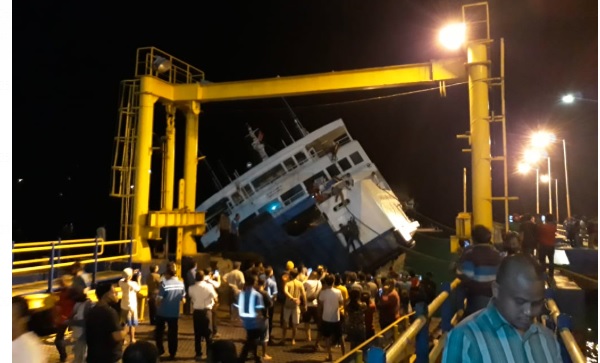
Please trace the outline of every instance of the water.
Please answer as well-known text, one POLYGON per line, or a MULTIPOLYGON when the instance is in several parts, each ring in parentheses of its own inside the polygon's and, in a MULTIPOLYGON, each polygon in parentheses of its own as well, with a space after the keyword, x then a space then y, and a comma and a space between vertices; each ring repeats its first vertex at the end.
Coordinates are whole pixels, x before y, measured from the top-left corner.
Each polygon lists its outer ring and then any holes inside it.
POLYGON ((583 353, 586 357, 588 362, 592 362, 597 363, 598 361, 598 290, 585 290, 586 314, 586 324, 585 332, 579 336, 583 337, 577 341, 582 349, 583 353))

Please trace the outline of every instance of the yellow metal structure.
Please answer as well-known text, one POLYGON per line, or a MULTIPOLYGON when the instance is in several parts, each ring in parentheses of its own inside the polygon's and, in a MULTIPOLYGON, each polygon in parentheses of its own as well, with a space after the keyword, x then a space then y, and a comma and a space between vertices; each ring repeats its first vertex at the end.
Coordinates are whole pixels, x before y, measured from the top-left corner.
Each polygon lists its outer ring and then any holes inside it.
POLYGON ((490 140, 489 82, 490 64, 488 57, 488 47, 491 42, 489 35, 489 14, 487 2, 463 6, 463 17, 469 29, 466 58, 454 58, 414 64, 296 76, 232 82, 214 83, 204 82, 204 73, 190 65, 153 47, 138 49, 134 84, 139 85, 135 99, 140 103, 134 106, 137 111, 135 126, 135 140, 134 165, 129 169, 134 170, 133 199, 131 214, 128 218, 131 222, 131 236, 135 241, 135 262, 148 262, 151 258, 147 238, 161 238, 156 232, 161 228, 178 227, 178 245, 184 255, 197 252, 193 236, 203 231, 203 225, 189 225, 190 219, 200 223, 202 218, 191 217, 186 213, 195 213, 196 200, 196 178, 198 155, 198 119, 201 103, 271 97, 280 97, 420 85, 440 84, 443 89, 447 83, 462 81, 468 77, 470 117, 470 139, 472 158, 472 212, 473 224, 482 224, 493 230, 492 200, 491 167, 490 140), (156 101, 168 106, 167 130, 163 172, 163 198, 161 214, 149 211, 150 181, 150 162, 152 154, 152 139, 154 108, 156 101), (183 204, 177 212, 171 210, 173 196, 174 138, 174 107, 186 114, 186 139, 184 151, 184 178, 185 182, 183 204), (470 21, 469 10, 483 11, 482 20, 470 21), (482 32, 470 31, 478 27, 482 32), (181 210, 187 216, 181 219, 181 210))
POLYGON ((133 208, 130 219, 132 223, 131 236, 135 242, 135 262, 147 262, 151 260, 147 238, 161 238, 157 231, 161 228, 178 228, 178 249, 182 255, 196 254, 196 244, 193 236, 204 233, 204 217, 202 212, 195 212, 198 151, 198 130, 200 103, 232 100, 358 90, 428 84, 446 81, 458 81, 465 78, 464 59, 457 58, 418 64, 319 74, 248 81, 204 84, 202 72, 155 48, 140 48, 138 52, 136 75, 139 81, 138 110, 134 158, 135 162, 131 169, 135 170, 133 188, 133 208), (149 211, 149 207, 153 120, 155 103, 159 101, 167 105, 167 142, 163 164, 162 208, 160 212, 149 211), (174 147, 175 119, 172 107, 179 109, 186 114, 186 139, 184 151, 184 171, 183 204, 176 210, 171 210, 173 195, 173 186, 174 147), (169 62, 172 67, 160 74, 156 66, 157 60, 169 62))

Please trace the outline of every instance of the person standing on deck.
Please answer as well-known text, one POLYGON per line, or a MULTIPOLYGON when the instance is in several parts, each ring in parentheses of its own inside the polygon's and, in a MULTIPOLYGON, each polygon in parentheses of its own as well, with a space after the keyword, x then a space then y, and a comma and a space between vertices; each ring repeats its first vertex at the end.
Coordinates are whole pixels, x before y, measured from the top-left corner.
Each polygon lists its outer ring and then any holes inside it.
POLYGON ((138 324, 137 294, 141 289, 141 275, 136 269, 136 281, 133 281, 133 277, 134 271, 130 268, 125 268, 123 271, 123 278, 118 282, 122 292, 121 307, 121 322, 129 327, 130 343, 132 344, 136 342, 135 335, 135 328, 138 324))

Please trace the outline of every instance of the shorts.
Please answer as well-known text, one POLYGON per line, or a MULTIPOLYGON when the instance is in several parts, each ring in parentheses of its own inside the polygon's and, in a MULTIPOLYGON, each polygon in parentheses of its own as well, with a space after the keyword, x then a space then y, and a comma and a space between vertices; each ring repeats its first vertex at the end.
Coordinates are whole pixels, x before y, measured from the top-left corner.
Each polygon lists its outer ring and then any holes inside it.
POLYGON ((319 330, 322 336, 326 338, 333 337, 334 341, 338 341, 342 336, 342 323, 338 321, 339 322, 332 322, 322 321, 320 325, 319 330))
POLYGON ((268 319, 265 319, 265 328, 260 337, 260 342, 264 343, 268 343, 269 341, 270 336, 269 335, 269 323, 268 319))
POLYGON ((297 307, 293 308, 284 307, 283 314, 283 324, 286 326, 291 316, 292 320, 292 325, 298 325, 300 320, 300 306, 295 306, 297 307))
POLYGON ((130 327, 134 326, 138 326, 138 322, 137 309, 127 308, 121 308, 121 323, 123 323, 130 327))
POLYGON ((320 316, 319 318, 318 308, 315 306, 309 306, 306 311, 302 314, 302 322, 305 323, 310 323, 312 319, 312 321, 318 324, 320 316))

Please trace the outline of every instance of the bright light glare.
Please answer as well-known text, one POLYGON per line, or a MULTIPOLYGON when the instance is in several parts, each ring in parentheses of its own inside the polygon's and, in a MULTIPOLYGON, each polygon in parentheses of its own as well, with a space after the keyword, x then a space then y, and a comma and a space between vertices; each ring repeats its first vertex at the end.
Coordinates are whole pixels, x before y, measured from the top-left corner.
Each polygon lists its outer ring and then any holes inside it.
POLYGON ((466 27, 464 23, 459 23, 457 24, 452 24, 445 27, 440 31, 439 39, 442 45, 451 50, 455 50, 460 48, 465 41, 466 35, 466 27))
POLYGON ((548 175, 545 174, 540 176, 540 181, 544 183, 548 183, 549 181, 549 179, 548 175))
POLYGON ((538 162, 542 157, 541 153, 537 150, 526 150, 524 154, 524 159, 527 163, 532 164, 534 164, 538 162))
POLYGON ((526 174, 531 170, 531 166, 529 164, 525 163, 521 162, 523 163, 519 163, 517 168, 518 172, 522 174, 526 174))
POLYGON ((575 96, 571 94, 566 94, 568 95, 564 95, 561 100, 562 100, 563 103, 570 104, 574 102, 575 100, 575 96))
POLYGON ((547 132, 544 131, 540 131, 535 133, 531 136, 531 145, 536 148, 544 148, 548 146, 550 144, 556 141, 556 138, 554 134, 547 132))

